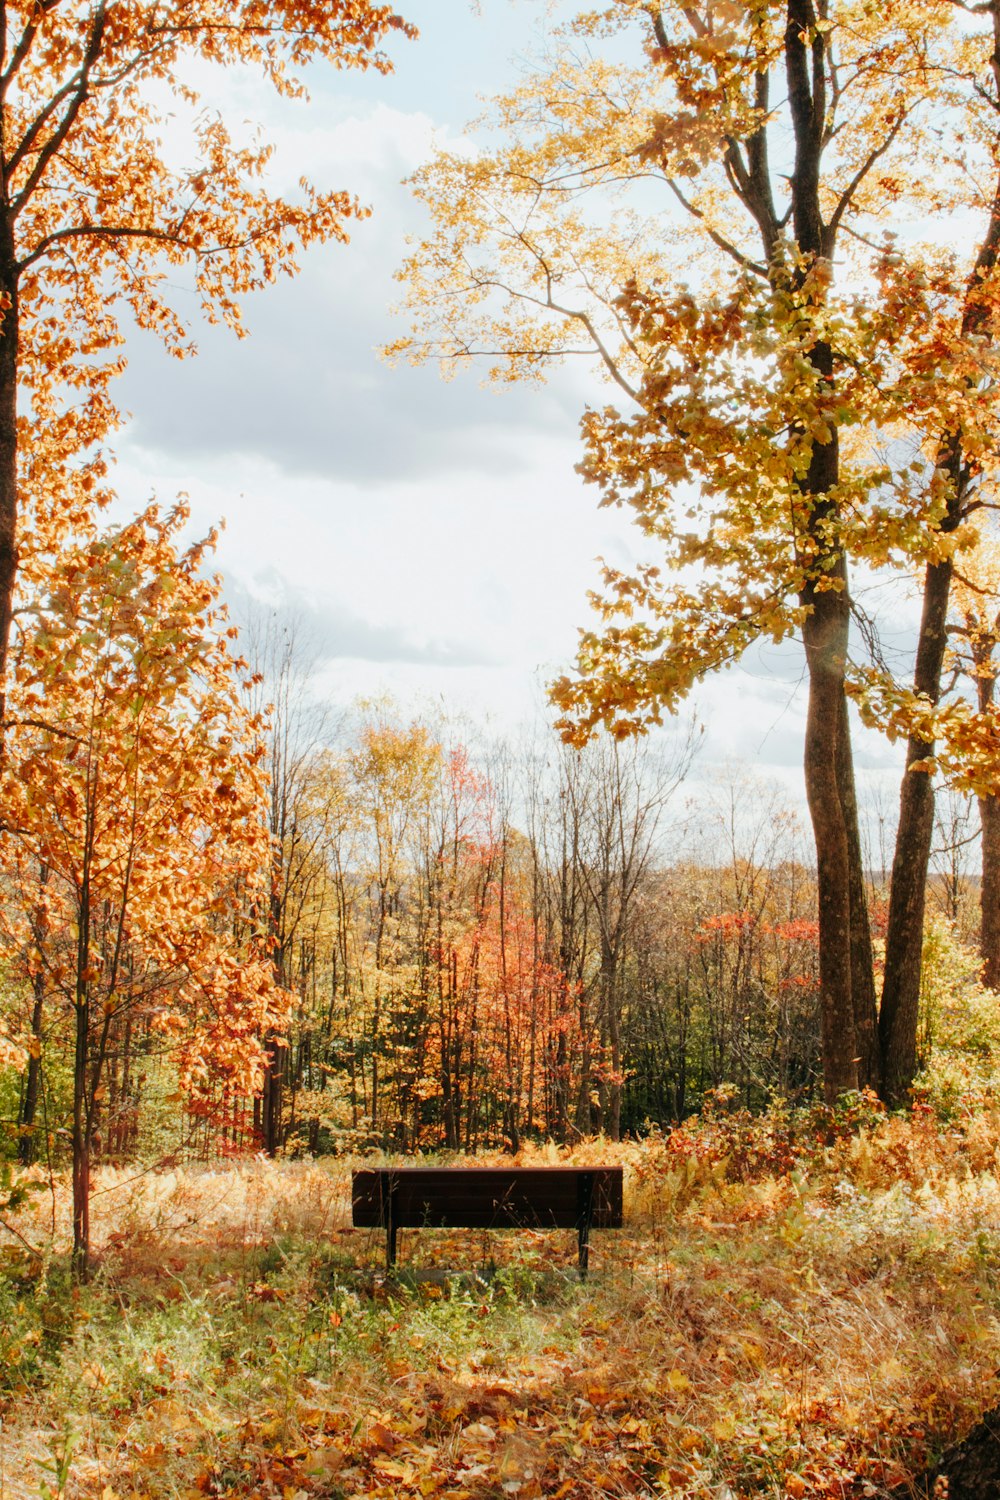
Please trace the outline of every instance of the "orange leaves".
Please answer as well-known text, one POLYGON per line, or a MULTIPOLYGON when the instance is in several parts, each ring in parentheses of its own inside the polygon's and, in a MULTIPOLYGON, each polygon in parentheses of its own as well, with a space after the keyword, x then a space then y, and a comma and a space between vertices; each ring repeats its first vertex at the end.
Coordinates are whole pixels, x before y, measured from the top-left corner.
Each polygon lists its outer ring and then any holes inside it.
MULTIPOLYGON (((15 436, 5 443, 0 478, 0 525, 30 590, 39 584, 48 558, 72 532, 92 526, 95 507, 107 503, 106 464, 98 449, 120 420, 110 390, 122 368, 123 320, 155 333, 177 357, 192 352, 186 320, 177 313, 165 280, 174 267, 189 266, 205 318, 241 332, 241 298, 295 269, 298 250, 316 242, 347 239, 345 224, 368 212, 342 189, 318 190, 304 180, 294 201, 269 192, 263 177, 273 149, 268 143, 239 144, 216 113, 204 111, 190 82, 192 62, 252 68, 281 95, 302 96, 301 70, 314 63, 390 71, 382 44, 392 33, 416 34, 391 7, 361 0, 319 6, 310 0, 168 3, 95 4, 71 0, 67 4, 5 7, 0 211, 0 317, 7 351, 0 398, 12 419, 20 400, 15 436)), ((0 668, 5 658, 14 567, 10 567, 0 603, 0 668)))
MULTIPOLYGON (((262 814, 265 786, 260 767, 259 724, 243 704, 236 661, 230 656, 216 584, 203 576, 203 544, 181 550, 176 543, 188 513, 181 505, 164 515, 154 506, 125 526, 65 546, 17 646, 9 695, 9 725, 2 791, 12 824, 2 839, 5 865, 21 896, 21 912, 8 908, 26 973, 44 971, 56 992, 115 1033, 124 1016, 141 1016, 153 1033, 179 1044, 177 1065, 192 1087, 205 1088, 216 1073, 251 1091, 261 1068, 259 1035, 282 1018, 285 1002, 262 955, 240 950, 232 930, 260 900, 270 849, 262 814)), ((102 1103, 99 1065, 88 1083, 91 1109, 102 1103)))

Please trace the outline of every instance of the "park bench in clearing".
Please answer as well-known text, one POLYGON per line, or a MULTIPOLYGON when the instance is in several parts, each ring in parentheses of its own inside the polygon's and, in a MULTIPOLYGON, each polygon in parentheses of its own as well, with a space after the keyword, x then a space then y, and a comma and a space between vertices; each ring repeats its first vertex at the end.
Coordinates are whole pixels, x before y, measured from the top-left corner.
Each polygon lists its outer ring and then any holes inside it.
POLYGON ((577 1230, 580 1279, 587 1274, 591 1228, 620 1228, 623 1221, 622 1167, 511 1167, 491 1168, 467 1167, 438 1168, 406 1167, 355 1170, 352 1179, 353 1219, 354 1226, 385 1228, 387 1268, 396 1264, 397 1231, 402 1228, 571 1228, 577 1230))

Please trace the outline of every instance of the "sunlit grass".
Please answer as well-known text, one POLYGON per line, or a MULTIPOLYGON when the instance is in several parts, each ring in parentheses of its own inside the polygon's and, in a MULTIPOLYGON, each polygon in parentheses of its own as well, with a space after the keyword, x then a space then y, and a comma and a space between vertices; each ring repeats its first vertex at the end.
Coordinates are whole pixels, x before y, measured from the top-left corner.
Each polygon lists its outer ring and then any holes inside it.
MULTIPOLYGON (((983 1116, 944 1128, 923 1115, 872 1122, 861 1132, 794 1141, 777 1169, 776 1127, 723 1116, 675 1138, 588 1146, 581 1157, 622 1161, 626 1170, 626 1230, 594 1233, 590 1281, 577 1281, 573 1234, 426 1232, 401 1235, 401 1275, 385 1279, 381 1235, 349 1227, 350 1162, 253 1162, 148 1175, 104 1171, 94 1203, 98 1271, 91 1285, 74 1289, 66 1272, 66 1187, 57 1188, 55 1249, 38 1260, 9 1248, 2 1296, 2 1498, 37 1497, 67 1471, 66 1497, 347 1496, 724 1495, 858 1496, 903 1476, 994 1402, 1000 1338, 1000 1191, 995 1174, 999 1119, 983 1116)), ((41 1198, 17 1222, 27 1239, 47 1244, 52 1206, 41 1198)))

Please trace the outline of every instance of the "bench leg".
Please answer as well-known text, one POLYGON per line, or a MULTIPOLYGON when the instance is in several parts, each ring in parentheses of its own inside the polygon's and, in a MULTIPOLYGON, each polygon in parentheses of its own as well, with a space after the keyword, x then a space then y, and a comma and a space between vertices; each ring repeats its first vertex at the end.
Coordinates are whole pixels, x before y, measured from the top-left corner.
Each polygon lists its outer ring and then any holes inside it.
POLYGON ((593 1174, 589 1172, 581 1173, 578 1182, 577 1213, 578 1243, 578 1267, 581 1281, 586 1280, 589 1264, 589 1236, 593 1215, 593 1174))
POLYGON ((382 1215, 386 1230, 386 1268, 388 1273, 395 1266, 397 1250, 397 1216, 395 1210, 395 1184, 391 1177, 387 1181, 383 1179, 381 1186, 382 1200, 382 1215))

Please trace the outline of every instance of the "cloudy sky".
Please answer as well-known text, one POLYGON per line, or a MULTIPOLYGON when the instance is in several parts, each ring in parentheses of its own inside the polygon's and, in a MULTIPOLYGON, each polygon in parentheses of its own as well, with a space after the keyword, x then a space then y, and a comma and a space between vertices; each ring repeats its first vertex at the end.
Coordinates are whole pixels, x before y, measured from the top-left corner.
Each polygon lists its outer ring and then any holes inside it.
MULTIPOLYGON (((200 329, 196 361, 169 360, 151 339, 134 339, 122 399, 132 418, 118 445, 120 486, 125 500, 188 493, 199 531, 226 518, 219 559, 235 603, 250 596, 298 614, 313 634, 321 659, 317 685, 337 704, 388 691, 409 707, 429 700, 507 729, 542 712, 542 682, 569 663, 601 555, 621 565, 634 555, 635 541, 623 516, 602 511, 575 474, 580 410, 599 390, 582 370, 558 372, 545 389, 484 389, 475 373, 443 383, 434 368, 388 367, 378 356, 379 345, 404 331, 390 310, 399 293, 392 276, 422 218, 403 181, 438 141, 459 138, 483 96, 512 82, 547 7, 539 0, 408 0, 403 10, 421 29, 420 41, 394 45, 395 76, 330 74, 313 80, 311 104, 281 105, 238 74, 222 81, 226 116, 260 122, 278 147, 276 172, 293 184, 304 171, 321 186, 349 187, 374 209, 347 245, 310 251, 297 280, 284 280, 246 305, 249 338, 239 342, 224 330, 200 329)), ((766 649, 700 693, 695 706, 706 727, 699 765, 707 777, 720 762, 755 766, 801 801, 802 664, 798 651, 766 649)), ((882 744, 867 740, 861 747, 862 778, 880 779, 894 759, 882 744)))

